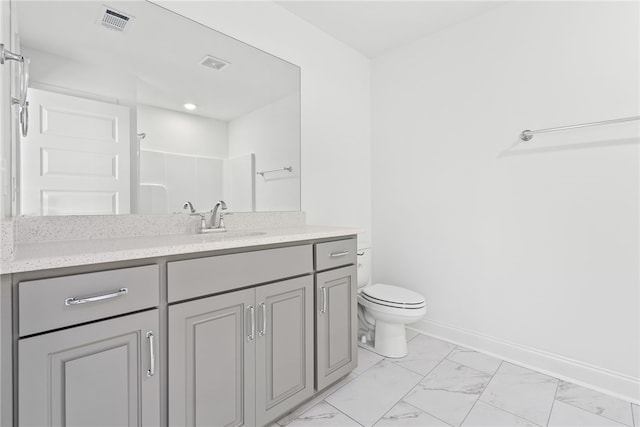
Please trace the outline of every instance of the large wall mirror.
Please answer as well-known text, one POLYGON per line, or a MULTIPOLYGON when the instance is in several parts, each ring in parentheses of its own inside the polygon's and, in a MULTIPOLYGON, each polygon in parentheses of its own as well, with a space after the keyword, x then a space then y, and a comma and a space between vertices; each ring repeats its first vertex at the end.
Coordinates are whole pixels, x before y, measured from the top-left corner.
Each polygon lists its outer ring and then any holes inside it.
POLYGON ((154 214, 181 212, 185 201, 190 201, 198 212, 210 210, 217 200, 225 200, 231 211, 279 211, 300 209, 300 69, 296 66, 147 1, 13 1, 11 10, 14 36, 22 54, 30 59, 30 80, 28 92, 29 129, 25 137, 16 132, 14 174, 18 188, 13 213, 20 215, 154 214))

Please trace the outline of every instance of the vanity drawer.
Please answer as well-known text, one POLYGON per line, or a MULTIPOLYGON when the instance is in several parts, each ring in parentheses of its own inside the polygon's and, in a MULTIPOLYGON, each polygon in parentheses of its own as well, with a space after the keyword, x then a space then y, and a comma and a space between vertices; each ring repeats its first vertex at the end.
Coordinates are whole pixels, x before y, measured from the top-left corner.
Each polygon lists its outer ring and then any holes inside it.
POLYGON ((20 282, 18 286, 19 306, 19 335, 23 336, 72 325, 104 318, 157 306, 159 302, 159 269, 157 265, 137 267, 20 282))
POLYGON ((169 262, 167 267, 168 277, 168 299, 170 303, 200 296, 218 293, 258 284, 282 279, 313 272, 313 258, 311 245, 287 247, 194 259, 169 262))
POLYGON ((357 243, 355 238, 346 239, 323 243, 319 243, 315 245, 315 265, 317 271, 325 270, 351 264, 355 264, 356 260, 357 243))

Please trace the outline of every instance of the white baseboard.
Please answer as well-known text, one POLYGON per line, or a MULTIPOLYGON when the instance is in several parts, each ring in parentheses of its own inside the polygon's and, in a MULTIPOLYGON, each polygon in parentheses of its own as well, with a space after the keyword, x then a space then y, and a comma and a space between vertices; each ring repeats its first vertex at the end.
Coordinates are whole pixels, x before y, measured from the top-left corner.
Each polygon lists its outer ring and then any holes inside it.
POLYGON ((593 389, 636 404, 640 404, 640 379, 595 366, 559 355, 526 346, 433 320, 426 319, 409 325, 410 328, 427 335, 479 351, 530 369, 564 380, 593 389))

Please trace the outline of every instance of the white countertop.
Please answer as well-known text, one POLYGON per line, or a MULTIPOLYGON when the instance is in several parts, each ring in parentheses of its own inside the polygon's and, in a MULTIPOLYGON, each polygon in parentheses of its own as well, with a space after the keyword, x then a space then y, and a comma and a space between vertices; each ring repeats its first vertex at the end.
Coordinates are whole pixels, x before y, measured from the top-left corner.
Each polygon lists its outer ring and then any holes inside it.
POLYGON ((268 228, 256 230, 228 231, 224 233, 198 234, 183 234, 159 236, 104 239, 60 241, 16 244, 12 257, 0 260, 0 274, 6 274, 49 269, 165 256, 237 248, 245 248, 256 246, 354 235, 362 232, 362 229, 305 225, 285 228, 268 228))

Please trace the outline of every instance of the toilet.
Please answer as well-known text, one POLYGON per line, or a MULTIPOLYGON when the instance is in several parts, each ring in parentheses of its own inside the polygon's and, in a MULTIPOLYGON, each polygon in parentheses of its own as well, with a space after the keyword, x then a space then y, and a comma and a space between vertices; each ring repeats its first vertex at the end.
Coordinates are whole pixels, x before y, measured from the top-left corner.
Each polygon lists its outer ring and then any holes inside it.
POLYGON ((357 256, 359 333, 358 337, 362 346, 370 349, 383 356, 393 358, 400 358, 407 355, 407 345, 405 325, 420 320, 426 313, 426 304, 424 296, 416 292, 401 287, 388 284, 371 284, 371 245, 366 242, 359 242, 357 256))

